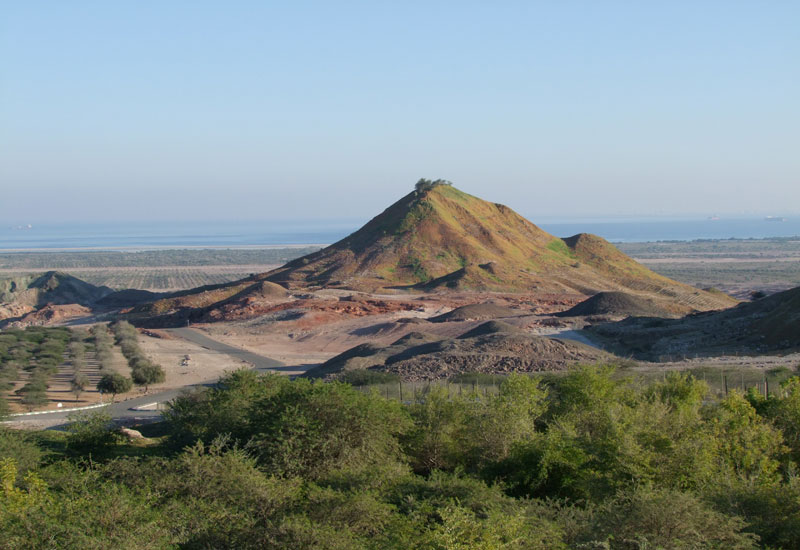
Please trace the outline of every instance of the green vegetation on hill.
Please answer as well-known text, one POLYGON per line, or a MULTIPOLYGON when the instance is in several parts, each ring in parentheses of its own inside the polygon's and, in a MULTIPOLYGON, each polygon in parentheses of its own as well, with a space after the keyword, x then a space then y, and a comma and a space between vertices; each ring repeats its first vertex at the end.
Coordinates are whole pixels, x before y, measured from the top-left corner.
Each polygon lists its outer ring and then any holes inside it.
POLYGON ((421 286, 429 289, 450 288, 520 292, 534 290, 591 294, 603 290, 631 290, 655 296, 677 312, 718 308, 733 305, 733 300, 705 293, 660 276, 623 254, 608 242, 596 236, 581 234, 563 240, 547 233, 506 206, 485 201, 465 193, 449 184, 424 180, 415 191, 396 202, 353 234, 326 248, 293 261, 265 276, 270 280, 289 286, 327 286, 369 289, 386 287, 421 286))
POLYGON ((238 371, 226 376, 217 387, 197 390, 177 398, 163 425, 141 430, 153 439, 124 441, 108 435, 107 418, 82 418, 70 435, 48 432, 29 436, 0 429, 0 547, 11 549, 64 548, 146 548, 427 549, 559 549, 576 548, 641 549, 792 549, 800 546, 800 485, 795 474, 800 458, 800 378, 793 377, 767 399, 755 392, 714 397, 703 382, 675 372, 645 387, 616 377, 610 367, 582 367, 542 382, 519 375, 506 378, 496 393, 452 395, 435 386, 407 405, 337 383, 325 384, 238 371))

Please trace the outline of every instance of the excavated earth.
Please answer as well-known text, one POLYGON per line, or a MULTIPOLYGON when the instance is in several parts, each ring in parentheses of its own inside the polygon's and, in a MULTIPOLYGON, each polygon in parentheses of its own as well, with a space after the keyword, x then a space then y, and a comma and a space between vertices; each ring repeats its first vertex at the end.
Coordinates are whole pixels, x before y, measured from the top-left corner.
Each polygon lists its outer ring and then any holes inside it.
POLYGON ((657 304, 653 299, 647 297, 619 291, 607 291, 598 293, 573 307, 556 315, 564 317, 589 316, 643 317, 675 317, 673 313, 657 304))
POLYGON ((530 334, 516 326, 497 321, 489 321, 470 330, 456 338, 438 339, 432 335, 421 332, 412 332, 388 346, 361 345, 346 351, 307 373, 311 377, 335 378, 345 371, 357 369, 371 369, 398 374, 403 380, 412 381, 446 379, 460 373, 475 372, 491 373, 536 372, 560 370, 577 363, 591 363, 612 358, 609 354, 571 340, 543 337, 530 334))
POLYGON ((596 324, 589 328, 590 337, 621 353, 631 354, 640 359, 661 361, 676 357, 769 353, 789 353, 800 349, 800 286, 753 302, 746 302, 725 310, 698 313, 677 319, 653 318, 630 318, 620 322, 596 324))

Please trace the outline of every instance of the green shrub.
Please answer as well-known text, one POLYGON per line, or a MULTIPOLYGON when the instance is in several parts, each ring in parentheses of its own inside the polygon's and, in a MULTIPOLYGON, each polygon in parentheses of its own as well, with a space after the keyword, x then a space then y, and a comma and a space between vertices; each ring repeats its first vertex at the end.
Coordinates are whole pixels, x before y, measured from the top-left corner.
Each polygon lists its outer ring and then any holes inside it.
POLYGON ((397 374, 375 370, 366 369, 352 370, 346 371, 337 379, 341 382, 347 383, 353 386, 363 386, 381 384, 400 383, 401 379, 397 374))
POLYGON ((68 418, 70 423, 67 428, 67 445, 73 452, 86 453, 103 453, 119 441, 119 436, 115 430, 115 426, 109 413, 103 412, 90 411, 81 413, 73 413, 68 418))

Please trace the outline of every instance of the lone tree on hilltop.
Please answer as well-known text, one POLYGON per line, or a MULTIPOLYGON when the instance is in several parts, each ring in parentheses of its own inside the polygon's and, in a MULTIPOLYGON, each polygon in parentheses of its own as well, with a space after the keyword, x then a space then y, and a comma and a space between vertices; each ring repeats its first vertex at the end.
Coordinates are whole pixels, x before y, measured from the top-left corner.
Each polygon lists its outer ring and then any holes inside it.
POLYGON ((102 376, 97 385, 98 391, 112 394, 112 402, 114 401, 115 397, 118 393, 127 393, 132 387, 132 382, 130 378, 125 377, 118 373, 110 373, 102 376))
POLYGON ((432 189, 437 186, 442 185, 452 186, 452 182, 442 179, 433 180, 422 178, 415 184, 415 192, 420 193, 432 189))

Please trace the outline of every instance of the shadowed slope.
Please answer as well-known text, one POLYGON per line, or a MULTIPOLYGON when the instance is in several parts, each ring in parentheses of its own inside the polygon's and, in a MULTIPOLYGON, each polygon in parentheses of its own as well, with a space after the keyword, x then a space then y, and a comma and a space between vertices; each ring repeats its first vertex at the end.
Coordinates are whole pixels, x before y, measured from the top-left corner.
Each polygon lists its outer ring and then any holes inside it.
POLYGON ((0 319, 10 318, 20 316, 48 305, 57 305, 78 304, 82 306, 91 306, 106 295, 110 294, 114 291, 106 286, 99 287, 62 272, 52 271, 46 273, 0 279, 0 319))
POLYGON ((800 349, 800 286, 754 302, 746 302, 725 310, 694 314, 678 319, 656 319, 630 318, 622 322, 595 325, 590 329, 594 336, 602 339, 622 353, 633 354, 645 359, 654 359, 686 355, 714 355, 762 352, 770 353, 795 351, 800 349))

